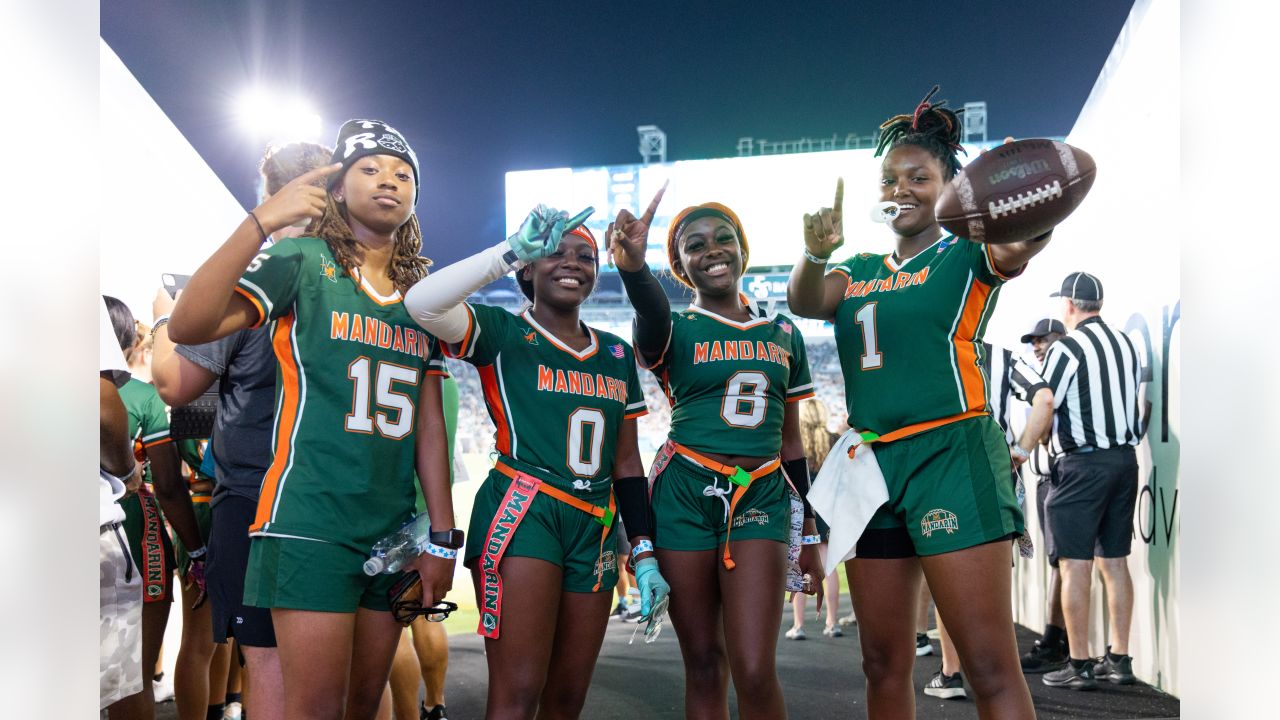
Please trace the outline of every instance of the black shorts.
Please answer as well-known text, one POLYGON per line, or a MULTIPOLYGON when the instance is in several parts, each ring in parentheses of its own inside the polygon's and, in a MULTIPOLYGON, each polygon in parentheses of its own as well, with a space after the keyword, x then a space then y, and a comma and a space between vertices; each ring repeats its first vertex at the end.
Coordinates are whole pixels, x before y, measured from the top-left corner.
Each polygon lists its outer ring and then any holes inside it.
POLYGON ((1090 560, 1095 557, 1120 558, 1130 555, 1138 481, 1138 469, 1135 450, 1131 445, 1092 452, 1060 455, 1054 462, 1053 476, 1045 502, 1046 537, 1050 559, 1090 560))
POLYGON ((1039 477, 1036 492, 1036 510, 1038 522, 1038 526, 1041 532, 1049 562, 1051 566, 1057 567, 1057 557, 1048 552, 1049 543, 1045 515, 1045 503, 1051 487, 1051 478, 1047 476, 1036 476, 1039 477))
POLYGON ((246 570, 248 563, 250 540, 248 532, 256 511, 256 502, 243 497, 227 494, 212 507, 212 519, 206 567, 207 586, 212 613, 214 642, 223 643, 233 636, 240 645, 255 647, 276 647, 276 639, 269 609, 247 605, 243 602, 246 570))

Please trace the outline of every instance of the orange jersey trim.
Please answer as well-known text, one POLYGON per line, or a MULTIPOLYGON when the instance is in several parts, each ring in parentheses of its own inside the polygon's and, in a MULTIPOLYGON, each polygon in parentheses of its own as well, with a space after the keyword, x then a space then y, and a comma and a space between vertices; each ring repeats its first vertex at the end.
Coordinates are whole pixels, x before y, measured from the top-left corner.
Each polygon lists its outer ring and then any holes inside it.
POLYGON ((485 400, 489 407, 496 428, 495 442, 497 451, 506 455, 511 456, 511 433, 496 376, 494 366, 490 365, 476 367, 481 379, 483 392, 485 400))
POLYGON ((646 407, 646 409, 627 414, 624 414, 624 420, 629 420, 641 417, 650 413, 649 412, 646 407))
POLYGON ((172 442, 172 438, 166 437, 142 445, 144 449, 148 449, 167 443, 172 442))
POLYGON ((808 398, 815 397, 817 393, 810 391, 806 393, 792 397, 787 397, 785 401, 786 403, 798 402, 808 398))
POLYGON ((986 396, 985 385, 978 362, 975 339, 979 324, 986 309, 992 287, 975 279, 971 286, 952 343, 956 354, 957 368, 963 389, 965 410, 976 410, 986 408, 986 396))
POLYGON ((275 438, 273 444, 273 459, 264 478, 259 501, 253 525, 249 528, 250 532, 257 532, 270 520, 282 476, 290 461, 290 447, 292 435, 299 419, 298 414, 301 399, 298 367, 292 352, 291 331, 297 318, 290 313, 279 320, 273 333, 272 344, 280 368, 281 397, 275 438))
POLYGON ((249 327, 253 329, 260 327, 267 318, 267 314, 264 308, 258 299, 249 292, 237 285, 233 287, 233 290, 249 300, 258 313, 258 320, 249 327))

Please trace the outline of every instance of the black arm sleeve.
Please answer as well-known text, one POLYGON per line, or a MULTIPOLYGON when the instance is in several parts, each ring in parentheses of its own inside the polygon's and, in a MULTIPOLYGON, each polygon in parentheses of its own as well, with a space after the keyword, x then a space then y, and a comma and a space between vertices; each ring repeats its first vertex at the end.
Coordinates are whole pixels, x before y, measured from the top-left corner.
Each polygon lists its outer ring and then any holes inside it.
POLYGON ((806 497, 810 486, 809 472, 806 458, 801 458, 782 461, 782 467, 784 472, 794 488, 800 496, 803 504, 804 518, 814 518, 814 512, 806 497))
POLYGON ((647 266, 635 272, 618 271, 628 297, 636 313, 633 332, 635 349, 646 365, 656 362, 665 351, 671 328, 670 304, 661 285, 647 266))
POLYGON ((614 491, 617 498, 618 508, 628 537, 651 536, 651 529, 647 483, 647 478, 643 476, 619 477, 614 482, 614 491))

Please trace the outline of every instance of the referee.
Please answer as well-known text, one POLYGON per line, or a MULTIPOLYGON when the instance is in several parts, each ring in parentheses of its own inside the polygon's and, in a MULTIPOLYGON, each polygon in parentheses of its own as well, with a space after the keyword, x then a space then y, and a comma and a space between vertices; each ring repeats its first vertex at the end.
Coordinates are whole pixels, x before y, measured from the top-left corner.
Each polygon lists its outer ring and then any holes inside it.
POLYGON ((1102 320, 1103 288, 1097 277, 1082 271, 1068 274, 1056 295, 1063 298, 1063 318, 1068 334, 1047 350, 1043 374, 1053 391, 1055 412, 1052 448, 1055 456, 1046 503, 1047 536, 1050 555, 1059 558, 1070 659, 1062 669, 1044 675, 1043 682, 1050 686, 1077 689, 1094 689, 1099 678, 1123 685, 1133 683, 1132 659, 1127 653, 1133 602, 1132 582, 1128 568, 1138 476, 1135 447, 1140 440, 1138 407, 1139 361, 1133 344, 1124 333, 1115 331, 1102 320), (1109 646, 1100 663, 1089 660, 1088 636, 1091 575, 1096 557, 1103 577, 1110 614, 1109 646))

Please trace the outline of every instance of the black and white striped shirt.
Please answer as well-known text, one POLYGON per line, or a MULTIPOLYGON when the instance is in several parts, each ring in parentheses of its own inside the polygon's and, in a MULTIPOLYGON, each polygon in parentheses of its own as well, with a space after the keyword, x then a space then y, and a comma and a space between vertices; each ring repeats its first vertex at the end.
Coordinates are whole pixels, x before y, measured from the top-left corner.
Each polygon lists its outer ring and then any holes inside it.
POLYGON ((1038 389, 1049 387, 1045 380, 1029 364, 1009 350, 984 343, 984 358, 983 367, 988 379, 988 402, 992 415, 1004 432, 1008 444, 1012 446, 1017 440, 1011 421, 1014 397, 1029 405, 1038 389))
POLYGON ((1049 348, 1046 354, 1043 373, 1053 391, 1055 412, 1052 443, 1054 455, 1085 446, 1103 449, 1125 445, 1138 445, 1140 438, 1138 403, 1140 364, 1135 347, 1127 335, 1114 331, 1096 315, 1079 322, 1078 326, 1049 348))

